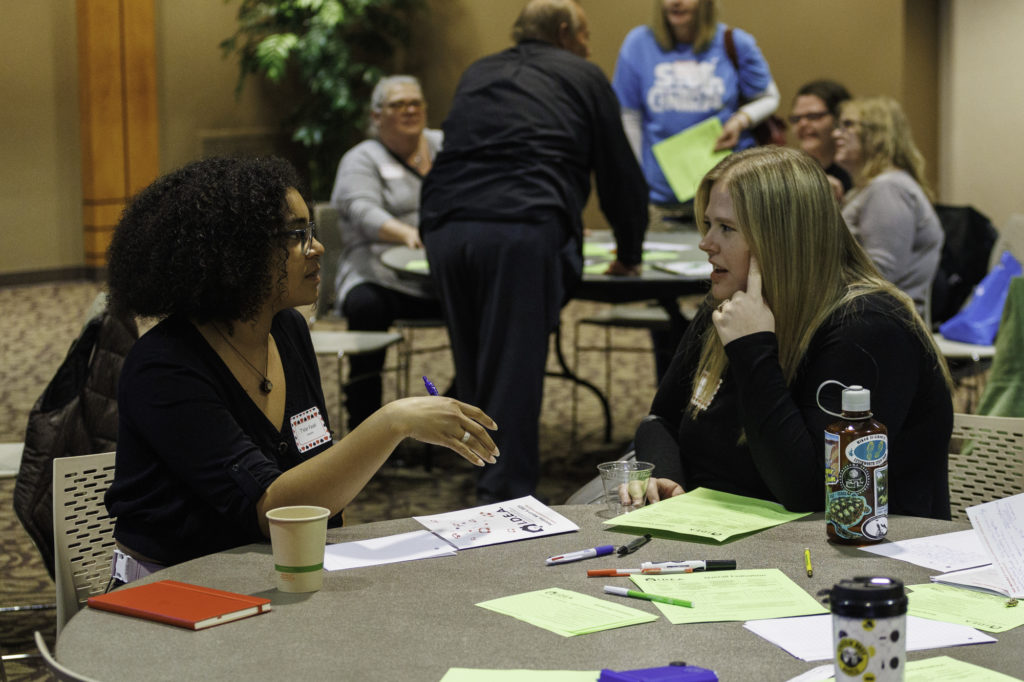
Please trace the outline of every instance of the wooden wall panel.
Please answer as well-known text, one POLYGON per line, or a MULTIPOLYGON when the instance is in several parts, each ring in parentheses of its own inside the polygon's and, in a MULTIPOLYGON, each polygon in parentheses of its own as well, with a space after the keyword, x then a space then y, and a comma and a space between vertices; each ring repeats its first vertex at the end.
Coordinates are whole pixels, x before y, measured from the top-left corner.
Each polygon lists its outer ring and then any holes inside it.
POLYGON ((83 223, 85 264, 95 269, 105 265, 105 253, 118 218, 128 198, 157 176, 158 155, 157 86, 156 82, 154 12, 152 0, 89 0, 77 2, 83 204, 83 223))

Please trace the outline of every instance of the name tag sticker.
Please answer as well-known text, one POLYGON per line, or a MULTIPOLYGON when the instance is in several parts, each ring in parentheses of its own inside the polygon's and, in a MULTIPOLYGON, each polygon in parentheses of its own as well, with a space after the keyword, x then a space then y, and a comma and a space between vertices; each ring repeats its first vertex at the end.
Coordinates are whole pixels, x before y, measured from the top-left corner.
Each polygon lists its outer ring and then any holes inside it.
POLYGON ((309 450, 331 441, 331 436, 319 411, 318 407, 315 406, 291 417, 290 421, 294 439, 299 451, 303 453, 309 450))
POLYGON ((389 163, 381 166, 380 170, 382 178, 388 180, 396 180, 401 178, 404 174, 404 169, 398 164, 389 163))

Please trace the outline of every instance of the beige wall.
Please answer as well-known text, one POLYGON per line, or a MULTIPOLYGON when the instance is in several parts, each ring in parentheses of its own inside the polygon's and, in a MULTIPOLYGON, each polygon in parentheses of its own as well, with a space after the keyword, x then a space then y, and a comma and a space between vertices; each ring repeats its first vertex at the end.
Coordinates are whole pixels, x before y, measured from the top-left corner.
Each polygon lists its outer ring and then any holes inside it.
POLYGON ((264 129, 275 126, 281 117, 281 104, 270 88, 262 85, 259 79, 248 79, 240 98, 235 96, 238 68, 235 57, 224 59, 218 44, 233 34, 239 3, 220 0, 157 0, 157 54, 161 132, 161 167, 165 172, 201 156, 200 132, 227 129, 264 129))
POLYGON ((1024 195, 1020 188, 1024 174, 1024 80, 1021 76, 1020 43, 1024 28, 1024 3, 1019 0, 947 0, 949 19, 943 38, 941 107, 942 171, 939 187, 941 197, 950 203, 971 204, 991 219, 998 228, 1005 226, 1011 213, 1024 213, 1024 195))
POLYGON ((77 267, 84 263, 81 223, 81 194, 77 86, 76 29, 74 4, 65 2, 4 2, 0 33, 0 173, 0 235, 0 272, 46 270, 77 267))
MULTIPOLYGON (((782 94, 783 116, 799 84, 827 75, 842 80, 857 94, 886 94, 902 99, 933 172, 942 164, 940 199, 973 203, 999 222, 1011 211, 1022 211, 1014 180, 1023 138, 1016 123, 1024 106, 1024 85, 1016 73, 1013 48, 1024 26, 1024 3, 1014 0, 975 2, 956 0, 786 0, 783 15, 779 3, 760 0, 721 0, 723 20, 753 33, 771 65, 782 94), (946 11, 951 21, 942 22, 939 10, 946 11), (944 140, 941 160, 937 140, 944 140), (941 108, 937 94, 941 74, 941 108)), ((64 1, 7 3, 0 27, 0 128, 3 132, 0 171, 0 214, 6 217, 0 260, 0 276, 73 267, 82 265, 74 4, 64 1)), ((156 0, 161 169, 168 170, 200 155, 200 130, 267 127, 277 120, 283 97, 250 81, 240 101, 235 99, 236 64, 222 58, 217 44, 232 33, 238 4, 209 0, 156 0)), ((430 124, 439 126, 460 73, 474 59, 509 45, 509 29, 521 3, 513 0, 428 0, 432 11, 421 23, 408 52, 406 70, 421 76, 431 105, 430 124)), ((590 18, 594 61, 611 75, 619 45, 629 29, 649 18, 649 0, 582 0, 590 18)), ((587 213, 587 224, 602 225, 593 203, 587 213)))
MULTIPOLYGON (((937 152, 936 107, 937 8, 932 0, 786 0, 785 13, 780 15, 779 3, 760 0, 721 0, 721 21, 753 33, 770 66, 781 93, 780 115, 785 116, 796 90, 805 82, 826 76, 844 82, 854 94, 891 96, 903 102, 912 118, 921 148, 934 170, 937 152)), ((412 48, 409 69, 423 78, 427 97, 431 104, 430 123, 438 127, 445 115, 460 72, 474 59, 510 45, 509 30, 520 6, 517 2, 485 2, 478 0, 431 0, 432 11, 412 48)), ((649 20, 653 3, 648 0, 582 0, 590 20, 592 58, 611 78, 618 50, 628 30, 649 20)), ((585 212, 585 224, 598 228, 607 226, 592 196, 585 212)))

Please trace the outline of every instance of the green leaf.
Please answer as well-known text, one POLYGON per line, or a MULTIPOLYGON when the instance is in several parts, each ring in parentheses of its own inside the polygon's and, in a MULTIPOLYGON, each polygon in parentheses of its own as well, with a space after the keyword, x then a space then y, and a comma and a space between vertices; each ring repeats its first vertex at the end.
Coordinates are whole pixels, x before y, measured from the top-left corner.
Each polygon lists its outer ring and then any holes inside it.
POLYGON ((255 55, 260 67, 271 81, 278 82, 285 75, 289 54, 292 49, 298 42, 298 36, 291 33, 269 35, 256 46, 255 55))

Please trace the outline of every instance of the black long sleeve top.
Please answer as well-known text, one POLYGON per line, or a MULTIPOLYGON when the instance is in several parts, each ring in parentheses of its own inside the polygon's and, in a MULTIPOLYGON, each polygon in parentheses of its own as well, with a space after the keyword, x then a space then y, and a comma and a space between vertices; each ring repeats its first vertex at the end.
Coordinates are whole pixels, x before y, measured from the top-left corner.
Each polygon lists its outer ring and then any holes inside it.
POLYGON ((581 215, 590 191, 590 176, 594 172, 601 207, 615 234, 618 260, 627 265, 639 264, 647 216, 647 185, 622 129, 618 101, 602 71, 595 65, 563 49, 544 42, 525 41, 512 48, 476 61, 464 72, 453 99, 451 110, 443 125, 445 142, 423 184, 420 229, 424 235, 450 220, 542 222, 554 214, 570 229, 577 244, 583 244, 581 215))
MULTIPOLYGON (((820 383, 832 379, 848 385, 858 384, 871 390, 873 417, 888 428, 889 448, 890 513, 948 519, 950 515, 947 464, 953 412, 950 393, 937 359, 911 327, 909 316, 892 297, 879 294, 861 297, 835 314, 817 331, 790 387, 783 378, 775 333, 763 332, 741 337, 725 346, 729 364, 711 404, 693 420, 685 413, 691 397, 703 331, 711 324, 711 308, 705 307, 688 330, 652 404, 651 413, 664 419, 679 444, 676 453, 663 447, 637 453, 638 459, 655 462, 657 475, 676 479, 686 489, 701 487, 775 501, 794 511, 824 510, 825 468, 824 429, 838 419, 820 410, 815 399, 820 383), (747 439, 740 443, 741 430, 747 439)), ((833 411, 839 411, 835 395, 822 401, 833 411)))
MULTIPOLYGON (((172 316, 159 323, 135 344, 123 366, 118 389, 119 430, 114 481, 105 497, 109 514, 116 517, 115 538, 139 554, 168 565, 248 543, 266 541, 258 526, 257 503, 270 484, 285 471, 327 449, 334 441, 296 442, 295 429, 300 419, 323 419, 323 430, 330 432, 316 358, 306 323, 299 312, 291 308, 275 315, 271 332, 278 349, 286 378, 285 418, 281 430, 271 423, 251 399, 208 343, 188 320, 172 316)), ((340 513, 330 523, 340 525, 340 513)))

